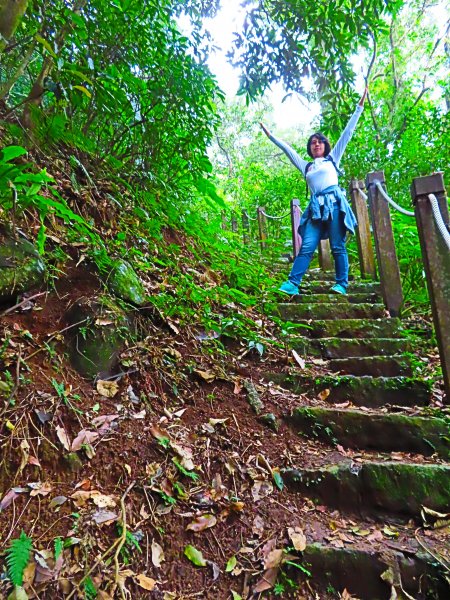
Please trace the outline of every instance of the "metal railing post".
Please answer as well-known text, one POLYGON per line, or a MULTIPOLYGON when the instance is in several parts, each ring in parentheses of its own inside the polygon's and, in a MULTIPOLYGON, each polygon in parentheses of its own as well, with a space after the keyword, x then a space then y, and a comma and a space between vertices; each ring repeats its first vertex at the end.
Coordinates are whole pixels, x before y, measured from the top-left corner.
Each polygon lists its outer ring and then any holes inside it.
POLYGON ((374 184, 377 180, 385 190, 385 180, 383 171, 368 173, 366 180, 366 187, 368 191, 368 200, 372 223, 381 289, 385 305, 391 316, 398 316, 403 302, 403 297, 399 266, 395 246, 391 218, 388 204, 374 184))
POLYGON ((443 373, 447 404, 450 404, 450 253, 438 228, 433 215, 431 203, 428 195, 433 193, 438 201, 440 212, 445 225, 449 228, 449 212, 442 173, 436 173, 430 176, 414 178, 411 187, 411 195, 413 201, 427 283, 430 299, 435 330, 443 373))

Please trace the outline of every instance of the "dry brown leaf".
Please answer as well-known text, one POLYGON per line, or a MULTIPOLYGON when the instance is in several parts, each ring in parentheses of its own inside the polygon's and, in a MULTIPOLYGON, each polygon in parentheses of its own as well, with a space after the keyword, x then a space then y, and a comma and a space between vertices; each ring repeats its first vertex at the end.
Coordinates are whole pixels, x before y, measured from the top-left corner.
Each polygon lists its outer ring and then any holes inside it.
POLYGON ((328 389, 329 388, 323 390, 318 394, 318 398, 322 401, 323 401, 330 395, 331 391, 332 390, 328 389))
POLYGON ((276 548, 271 550, 265 558, 264 563, 264 569, 271 569, 278 568, 282 562, 284 551, 281 549, 276 548))
POLYGON ((272 589, 275 584, 278 574, 279 570, 280 569, 276 568, 266 570, 262 577, 252 590, 254 594, 263 592, 267 590, 272 589))
POLYGON ((306 537, 303 532, 301 528, 297 527, 293 528, 288 528, 288 535, 292 542, 295 549, 296 550, 301 552, 305 550, 306 546, 306 537))
POLYGON ((215 380, 216 377, 215 374, 210 371, 206 371, 199 369, 194 369, 194 372, 201 378, 207 382, 210 383, 215 380))
POLYGON ((71 452, 75 452, 79 450, 84 446, 92 444, 100 435, 96 432, 91 431, 84 429, 79 432, 79 433, 73 441, 71 445, 71 452))
POLYGON ((186 530, 190 530, 196 532, 200 532, 204 530, 212 527, 216 525, 217 521, 216 517, 211 514, 204 514, 206 515, 201 515, 195 518, 194 521, 187 525, 186 530))
POLYGON ((53 491, 53 487, 50 482, 33 482, 35 483, 30 483, 26 484, 31 488, 30 496, 34 497, 39 495, 46 496, 52 491, 53 491))
POLYGON ((273 486, 271 482, 265 481, 257 480, 252 488, 251 493, 252 491, 253 500, 256 502, 270 495, 273 491, 273 486))
POLYGON ((56 433, 59 440, 63 446, 67 451, 70 451, 70 447, 71 445, 70 440, 67 434, 63 428, 59 426, 56 426, 56 433))
POLYGON ((155 541, 153 539, 151 547, 152 561, 152 562, 155 567, 160 568, 162 563, 165 559, 163 548, 155 541))
POLYGON ((87 491, 81 490, 76 490, 70 497, 75 503, 79 507, 85 506, 88 500, 92 500, 97 507, 102 508, 112 508, 116 506, 116 502, 113 497, 102 494, 97 490, 91 490, 87 491))
POLYGON ((112 398, 119 392, 119 387, 118 383, 114 381, 98 380, 96 384, 96 388, 98 393, 103 396, 108 398, 112 398))
POLYGON ((143 574, 140 574, 135 577, 136 582, 139 586, 144 589, 148 591, 152 591, 155 587, 157 582, 153 579, 143 574))

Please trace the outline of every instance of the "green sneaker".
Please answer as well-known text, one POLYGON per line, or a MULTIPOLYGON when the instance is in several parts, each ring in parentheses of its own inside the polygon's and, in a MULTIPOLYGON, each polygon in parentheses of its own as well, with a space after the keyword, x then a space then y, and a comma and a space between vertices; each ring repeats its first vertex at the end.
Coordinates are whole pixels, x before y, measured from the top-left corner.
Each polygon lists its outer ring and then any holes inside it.
POLYGON ((291 296, 297 295, 299 294, 299 290, 298 286, 294 284, 288 280, 288 281, 285 282, 281 284, 281 285, 278 289, 278 291, 282 292, 291 296))
POLYGON ((346 288, 339 284, 335 284, 331 289, 330 291, 334 293, 345 295, 346 295, 346 288))

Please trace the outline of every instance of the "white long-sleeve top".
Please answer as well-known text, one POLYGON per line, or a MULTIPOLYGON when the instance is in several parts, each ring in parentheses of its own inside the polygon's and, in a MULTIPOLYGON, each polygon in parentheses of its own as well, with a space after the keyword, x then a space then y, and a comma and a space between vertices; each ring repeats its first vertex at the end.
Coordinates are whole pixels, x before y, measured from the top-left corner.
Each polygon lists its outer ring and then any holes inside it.
MULTIPOLYGON (((320 194, 320 192, 333 185, 338 185, 338 174, 334 166, 331 161, 321 157, 313 160, 306 175, 307 185, 313 194, 320 194)), ((353 134, 360 116, 364 108, 358 104, 355 111, 347 124, 338 141, 331 151, 329 156, 333 159, 334 163, 338 167, 346 147, 353 134)), ((305 171, 309 161, 302 159, 296 151, 284 142, 271 135, 268 138, 273 142, 286 154, 293 165, 305 175, 305 171)))

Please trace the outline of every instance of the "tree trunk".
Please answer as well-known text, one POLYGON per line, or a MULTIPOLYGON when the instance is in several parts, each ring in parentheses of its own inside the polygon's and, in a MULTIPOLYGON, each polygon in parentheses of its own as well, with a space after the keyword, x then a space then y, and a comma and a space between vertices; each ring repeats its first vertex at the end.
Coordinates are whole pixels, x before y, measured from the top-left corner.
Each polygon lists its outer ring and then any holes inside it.
POLYGON ((13 35, 19 23, 21 18, 26 11, 29 0, 0 0, 0 52, 3 52, 9 40, 13 35))

